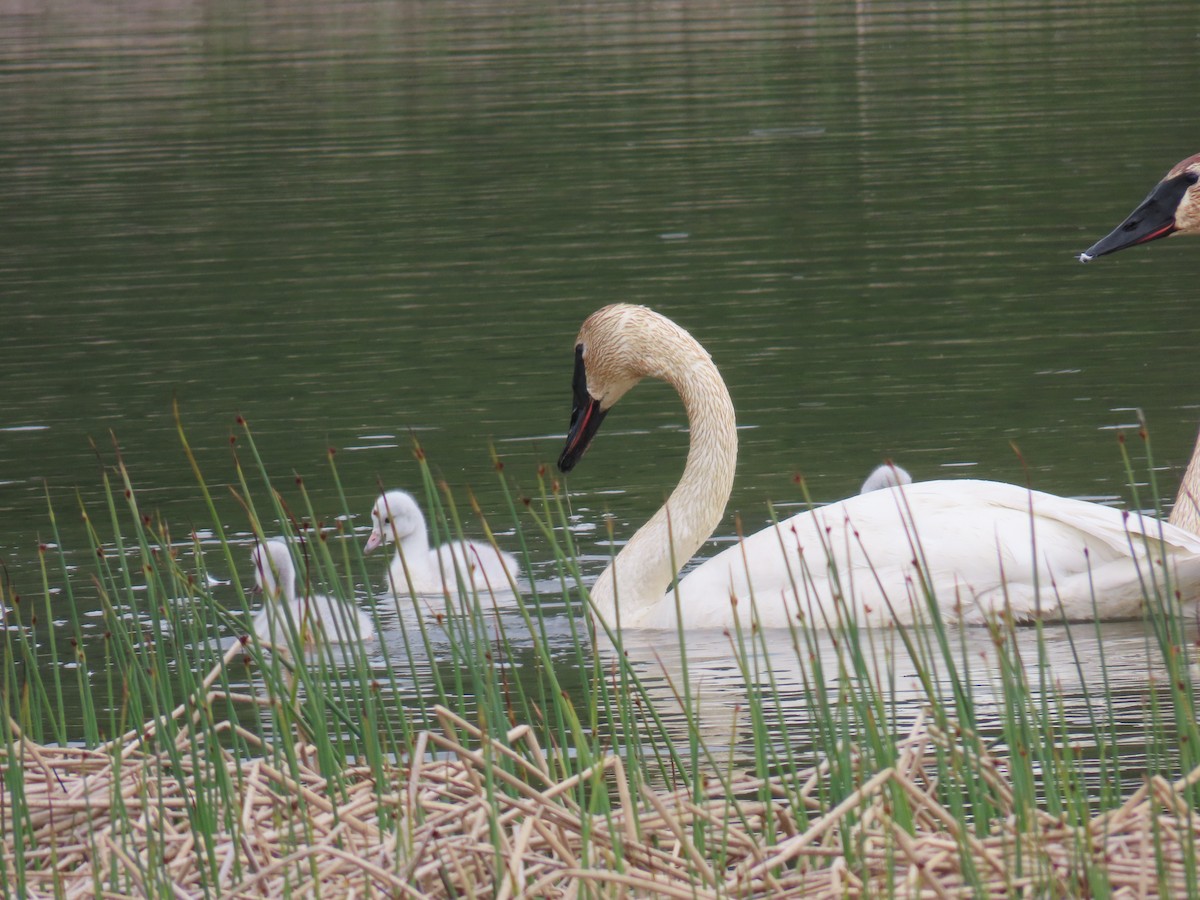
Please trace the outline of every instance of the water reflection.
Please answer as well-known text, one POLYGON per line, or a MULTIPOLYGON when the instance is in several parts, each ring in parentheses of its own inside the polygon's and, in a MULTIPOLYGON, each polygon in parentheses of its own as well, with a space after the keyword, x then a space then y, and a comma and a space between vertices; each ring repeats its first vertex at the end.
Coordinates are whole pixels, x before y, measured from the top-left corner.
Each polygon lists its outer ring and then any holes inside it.
MULTIPOLYGON (((1023 702, 1021 696, 1003 687, 1002 665, 994 633, 983 627, 952 628, 947 636, 954 673, 938 650, 934 632, 911 628, 908 635, 921 650, 918 666, 895 630, 868 630, 858 639, 869 679, 865 683, 854 670, 847 639, 827 632, 805 633, 797 637, 778 629, 740 638, 721 631, 689 631, 686 653, 681 650, 675 633, 630 630, 621 637, 624 656, 632 662, 653 704, 681 745, 686 745, 690 727, 695 727, 717 759, 729 754, 740 765, 752 764, 755 753, 751 705, 760 705, 777 747, 786 745, 799 754, 812 754, 826 706, 847 703, 845 692, 861 693, 864 702, 870 690, 884 689, 891 733, 901 733, 933 701, 955 714, 955 677, 968 698, 977 726, 989 742, 999 739, 1005 719, 1023 702), (692 704, 685 713, 684 697, 692 704)), ((1050 722, 1064 721, 1076 748, 1093 745, 1098 722, 1102 737, 1115 736, 1122 747, 1122 757, 1131 767, 1143 759, 1152 695, 1162 704, 1165 669, 1153 636, 1141 622, 1019 628, 1006 634, 1004 655, 1018 662, 1033 708, 1049 710, 1050 722)), ((605 641, 602 653, 611 662, 615 650, 605 641)))

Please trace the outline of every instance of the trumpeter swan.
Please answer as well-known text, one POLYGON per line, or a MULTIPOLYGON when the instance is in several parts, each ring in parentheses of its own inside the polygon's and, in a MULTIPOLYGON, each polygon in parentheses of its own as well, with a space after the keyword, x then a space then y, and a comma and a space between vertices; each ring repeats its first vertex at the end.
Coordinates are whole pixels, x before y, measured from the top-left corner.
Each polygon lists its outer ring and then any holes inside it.
POLYGON ((321 594, 306 594, 297 598, 295 570, 288 542, 283 538, 274 538, 257 545, 252 552, 256 585, 265 594, 264 607, 255 615, 252 625, 259 639, 285 647, 291 629, 301 636, 303 645, 311 649, 322 640, 332 643, 348 643, 373 639, 376 635, 372 619, 358 608, 321 594))
POLYGON ((1088 262, 1097 257, 1175 234, 1200 234, 1200 153, 1178 162, 1155 187, 1137 208, 1115 229, 1079 256, 1080 261, 1088 262))
MULTIPOLYGON (((1096 257, 1172 235, 1200 234, 1200 153, 1178 162, 1151 191, 1144 201, 1114 230, 1079 256, 1080 261, 1087 262, 1096 257)), ((1200 434, 1183 478, 1181 489, 1169 517, 1170 523, 1200 535, 1200 473, 1200 434)))
POLYGON ((864 494, 889 487, 911 484, 913 480, 910 474, 903 468, 890 462, 879 466, 871 473, 863 483, 859 493, 864 494))
POLYGON ((453 541, 431 550, 424 516, 414 498, 404 490, 390 490, 379 497, 372 510, 372 530, 364 550, 365 554, 394 541, 399 545, 389 565, 388 577, 390 589, 397 595, 458 593, 460 574, 467 589, 490 593, 511 591, 511 581, 519 576, 520 568, 514 556, 480 540, 453 541))
MULTIPOLYGON (((1009 607, 1017 620, 1119 618, 1137 613, 1149 586, 1162 583, 1164 563, 1188 600, 1200 587, 1200 538, 1169 525, 1111 508, 992 481, 929 481, 863 494, 796 516, 751 535, 695 568, 678 582, 678 608, 685 627, 727 627, 737 617, 773 628, 801 618, 818 626, 852 614, 861 623, 911 622, 925 614, 927 589, 945 618, 975 623, 1009 607)), ((738 446, 733 405, 717 369, 701 345, 674 322, 641 306, 615 305, 598 310, 583 323, 575 348, 574 407, 559 469, 570 472, 586 450, 611 407, 644 376, 665 380, 678 390, 691 428, 689 450, 682 477, 663 506, 636 532, 591 588, 595 608, 609 623, 629 627, 675 627, 677 599, 669 584, 720 522, 732 488, 738 446)))

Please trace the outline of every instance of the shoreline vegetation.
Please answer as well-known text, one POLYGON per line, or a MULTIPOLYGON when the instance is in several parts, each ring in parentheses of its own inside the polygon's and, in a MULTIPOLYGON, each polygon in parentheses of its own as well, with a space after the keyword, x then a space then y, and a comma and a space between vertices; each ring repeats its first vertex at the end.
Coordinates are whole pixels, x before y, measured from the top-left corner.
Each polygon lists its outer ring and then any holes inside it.
MULTIPOLYGON (((1104 659, 1073 659, 1086 702, 1067 698, 1047 662, 1039 625, 1020 629, 1002 618, 981 627, 991 643, 987 660, 963 652, 964 632, 931 615, 921 626, 870 631, 843 620, 833 635, 798 621, 785 635, 804 690, 789 696, 776 677, 778 646, 754 627, 730 630, 728 663, 742 678, 726 741, 713 741, 683 649, 666 696, 646 689, 655 666, 633 661, 616 633, 593 633, 563 487, 540 473, 533 495, 518 497, 495 460, 508 510, 486 518, 472 497, 471 533, 514 530, 504 541, 532 574, 529 533, 554 549, 554 577, 532 578, 501 616, 497 597, 466 590, 433 609, 408 597, 368 598, 355 585, 374 583, 346 514, 323 526, 300 483, 291 505, 273 488, 247 427, 241 438, 253 465, 236 462, 233 489, 258 540, 289 531, 301 584, 373 612, 387 639, 305 649, 305 634, 288 633, 286 646, 265 644, 246 626, 253 614, 239 578, 249 547, 231 545, 180 426, 181 439, 213 518, 215 540, 171 542, 169 526, 143 511, 121 458, 104 470, 107 508, 81 511, 91 536, 87 562, 67 561, 51 508, 41 596, 0 595, 10 610, 0 680, 0 883, 4 897, 699 897, 1198 897, 1200 747, 1185 618, 1165 572, 1146 573, 1144 713, 1136 739, 1116 731, 1117 694, 1104 659), (84 641, 80 611, 98 604, 106 634, 84 641), (897 700, 897 667, 920 688, 919 702, 897 700), (208 578, 205 556, 228 563, 232 585, 208 578), (899 651, 893 659, 878 653, 881 631, 899 651)), ((433 476, 418 446, 430 523, 440 542, 465 532, 455 496, 433 476)), ((1095 623, 1078 623, 1067 633, 1102 635, 1095 623)))
MULTIPOLYGON (((22 804, 33 842, 25 848, 24 896, 420 897, 637 896, 692 898, 795 896, 813 897, 1190 896, 1195 890, 1195 846, 1200 840, 1200 818, 1188 797, 1200 767, 1175 783, 1154 775, 1120 805, 1077 826, 1042 811, 1022 822, 1002 758, 985 753, 974 757, 975 774, 995 796, 1001 815, 989 835, 980 837, 938 799, 936 756, 958 754, 952 739, 921 718, 897 745, 894 765, 861 775, 861 784, 835 807, 821 801, 818 783, 829 774, 825 764, 765 779, 743 774, 669 792, 643 785, 641 805, 626 796, 605 814, 580 808, 574 798, 579 784, 602 779, 620 787, 628 774, 619 756, 610 754, 568 779, 557 778, 529 726, 520 725, 495 740, 444 708, 434 707, 443 729, 419 732, 410 762, 377 772, 368 766, 346 766, 333 800, 314 744, 297 743, 290 748, 291 770, 278 769, 263 758, 243 759, 216 745, 189 753, 190 730, 177 731, 172 755, 137 736, 99 751, 47 746, 23 739, 12 720, 7 762, 23 769, 22 804), (236 825, 213 830, 205 851, 216 871, 215 883, 208 881, 188 812, 199 782, 219 776, 237 788, 219 818, 236 825), (912 821, 901 822, 888 799, 895 794, 909 798, 912 821), (711 835, 705 847, 693 840, 697 828, 711 835), (802 818, 790 806, 804 803, 802 818)), ((14 835, 11 803, 4 805, 4 833, 14 835)), ((5 854, 18 851, 9 837, 5 854)))

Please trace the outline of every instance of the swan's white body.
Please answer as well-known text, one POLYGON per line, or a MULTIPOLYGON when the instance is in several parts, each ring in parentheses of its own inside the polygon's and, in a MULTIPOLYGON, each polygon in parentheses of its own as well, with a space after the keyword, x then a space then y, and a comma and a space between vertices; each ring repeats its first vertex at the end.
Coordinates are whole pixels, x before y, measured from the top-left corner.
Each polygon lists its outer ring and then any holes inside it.
POLYGON ((865 494, 885 488, 911 484, 913 480, 910 474, 903 468, 892 463, 886 463, 879 466, 869 475, 860 488, 860 494, 865 494))
POLYGON ((732 402, 704 348, 675 324, 645 308, 622 305, 604 308, 584 322, 577 349, 576 412, 560 466, 572 469, 607 409, 643 376, 659 377, 677 387, 687 409, 691 434, 689 455, 680 482, 661 510, 635 534, 591 588, 596 611, 614 626, 655 628, 694 627, 726 627, 736 619, 772 628, 801 620, 819 627, 852 617, 865 625, 930 619, 929 595, 944 619, 975 623, 1009 609, 1017 620, 1117 618, 1132 616, 1169 571, 1172 586, 1190 600, 1200 594, 1200 537, 1157 520, 1127 517, 1120 510, 987 481, 932 481, 877 490, 795 516, 752 535, 695 568, 668 591, 679 567, 688 561, 718 525, 731 490, 737 447, 732 402))
POLYGON ((263 592, 265 599, 264 606, 254 617, 252 627, 260 640, 285 647, 292 629, 300 636, 305 647, 312 648, 321 640, 331 643, 349 643, 373 639, 376 635, 372 619, 359 609, 322 594, 296 596, 294 563, 286 539, 274 538, 256 546, 252 553, 256 584, 263 592))
MULTIPOLYGON (((1153 519, 1126 516, 1120 510, 995 482, 957 480, 924 482, 861 495, 799 515, 761 531, 712 558, 684 577, 679 586, 688 626, 723 625, 732 619, 731 595, 746 609, 753 598, 758 620, 765 627, 786 625, 789 619, 824 626, 849 616, 862 623, 930 621, 927 589, 945 619, 978 624, 1007 608, 1018 622, 1036 619, 1120 619, 1137 615, 1148 592, 1163 585, 1162 565, 1150 562, 1162 558, 1170 566, 1172 586, 1185 582, 1193 598, 1200 583, 1200 538, 1153 519)), ((669 594, 633 621, 644 627, 674 627, 674 598, 669 594)))
POLYGON ((389 589, 398 596, 413 594, 458 594, 461 579, 468 590, 491 594, 511 592, 511 583, 519 576, 520 568, 514 556, 482 541, 453 541, 435 548, 430 547, 425 519, 415 499, 403 490, 391 490, 380 496, 372 509, 372 531, 363 552, 369 553, 379 547, 395 541, 398 548, 389 565, 388 576, 389 589))

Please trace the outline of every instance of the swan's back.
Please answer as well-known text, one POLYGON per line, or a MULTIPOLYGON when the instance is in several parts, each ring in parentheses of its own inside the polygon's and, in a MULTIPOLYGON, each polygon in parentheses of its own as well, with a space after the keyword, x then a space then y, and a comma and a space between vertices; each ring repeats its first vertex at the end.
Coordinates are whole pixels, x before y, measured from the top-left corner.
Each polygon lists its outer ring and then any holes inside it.
MULTIPOLYGON (((927 617, 925 578, 945 619, 977 623, 1009 607, 1017 620, 1114 618, 1136 615, 1144 600, 1143 585, 1155 577, 1147 563, 1146 542, 1163 548, 1167 561, 1180 562, 1200 558, 1200 538, 1156 520, 1127 516, 1119 510, 994 482, 964 480, 927 482, 861 495, 799 515, 759 532, 714 557, 684 577, 679 586, 689 628, 728 623, 731 594, 738 598, 738 615, 747 618, 751 595, 763 626, 781 626, 802 616, 813 625, 831 624, 848 610, 863 623, 909 622, 927 617)), ((640 625, 669 627, 674 621, 674 601, 669 597, 647 613, 640 625)), ((1182 586, 1192 595, 1200 593, 1194 580, 1182 586)))
POLYGON ((431 595, 455 594, 459 592, 459 577, 468 590, 487 594, 512 592, 510 580, 519 577, 520 567, 514 555, 481 541, 466 540, 449 542, 420 554, 405 554, 402 560, 399 551, 393 558, 389 566, 389 583, 394 593, 403 596, 411 593, 431 595))
POLYGON ((311 648, 317 645, 318 637, 330 643, 348 644, 372 640, 377 636, 374 624, 369 615, 356 607, 324 594, 313 594, 306 597, 293 598, 288 604, 267 604, 254 616, 253 627, 260 640, 283 646, 287 644, 292 628, 301 636, 305 646, 311 648))
POLYGON ((892 463, 885 463, 874 469, 861 486, 859 493, 864 494, 890 487, 911 484, 913 480, 911 475, 903 468, 892 463))

